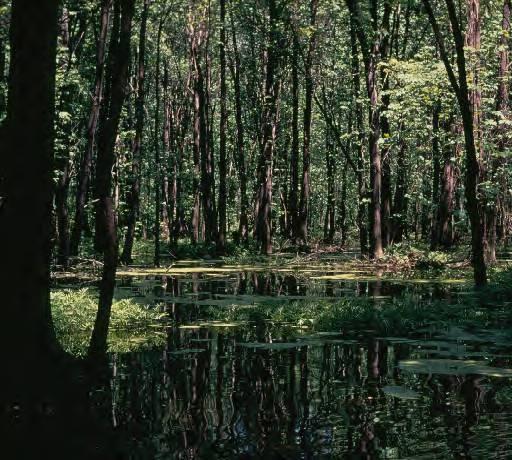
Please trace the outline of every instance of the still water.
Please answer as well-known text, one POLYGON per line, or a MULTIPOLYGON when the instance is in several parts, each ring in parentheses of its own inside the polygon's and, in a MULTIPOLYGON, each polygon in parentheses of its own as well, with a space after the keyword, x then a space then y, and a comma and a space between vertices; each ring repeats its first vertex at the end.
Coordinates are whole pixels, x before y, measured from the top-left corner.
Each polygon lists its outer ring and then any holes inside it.
POLYGON ((284 303, 295 299, 334 298, 345 296, 371 296, 385 303, 388 296, 408 294, 423 298, 453 299, 467 294, 467 287, 452 284, 323 279, 311 276, 301 277, 286 273, 254 273, 242 271, 226 273, 183 273, 167 276, 122 277, 119 283, 118 296, 136 296, 163 305, 174 322, 167 328, 165 343, 151 351, 109 355, 111 374, 108 386, 96 390, 96 397, 113 429, 122 433, 123 457, 137 459, 292 459, 379 458, 386 459, 425 458, 512 458, 512 349, 506 331, 474 331, 470 333, 449 327, 442 331, 418 331, 409 337, 380 337, 370 329, 343 334, 339 331, 319 333, 257 320, 241 324, 212 321, 211 308, 231 308, 232 304, 253 305, 273 297, 284 303))

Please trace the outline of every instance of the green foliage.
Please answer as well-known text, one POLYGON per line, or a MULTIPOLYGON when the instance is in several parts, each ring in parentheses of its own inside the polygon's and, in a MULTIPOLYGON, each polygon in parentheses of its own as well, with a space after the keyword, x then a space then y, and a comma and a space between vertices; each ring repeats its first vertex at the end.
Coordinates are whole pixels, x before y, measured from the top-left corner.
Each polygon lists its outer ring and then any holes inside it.
MULTIPOLYGON (((52 315, 59 341, 65 350, 75 355, 82 355, 86 354, 96 315, 98 302, 97 293, 90 289, 82 289, 76 290, 66 289, 51 292, 52 315)), ((132 299, 124 299, 113 302, 108 341, 110 352, 123 352, 134 351, 164 344, 164 335, 161 330, 163 315, 157 308, 151 308, 137 303, 132 299)))

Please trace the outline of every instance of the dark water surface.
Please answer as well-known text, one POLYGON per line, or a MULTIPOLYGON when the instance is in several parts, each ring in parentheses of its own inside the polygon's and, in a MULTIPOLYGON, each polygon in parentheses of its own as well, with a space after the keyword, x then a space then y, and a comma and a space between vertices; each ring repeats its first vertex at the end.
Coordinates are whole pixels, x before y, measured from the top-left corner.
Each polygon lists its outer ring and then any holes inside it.
POLYGON ((468 285, 417 281, 380 281, 361 273, 360 279, 326 279, 317 273, 304 276, 283 272, 266 273, 242 271, 225 273, 184 273, 160 276, 122 277, 119 282, 117 297, 136 297, 163 306, 172 320, 163 345, 150 351, 109 355, 110 380, 92 392, 96 407, 106 425, 121 433, 123 458, 144 459, 307 459, 367 458, 398 459, 470 458, 475 459, 512 459, 512 349, 507 330, 465 331, 455 328, 433 331, 417 331, 409 337, 381 337, 371 329, 342 334, 338 331, 319 333, 257 319, 241 324, 212 320, 211 308, 229 310, 235 305, 248 306, 273 299, 285 304, 295 299, 334 299, 346 296, 369 296, 385 304, 389 297, 406 294, 421 299, 462 299, 470 294, 468 285))

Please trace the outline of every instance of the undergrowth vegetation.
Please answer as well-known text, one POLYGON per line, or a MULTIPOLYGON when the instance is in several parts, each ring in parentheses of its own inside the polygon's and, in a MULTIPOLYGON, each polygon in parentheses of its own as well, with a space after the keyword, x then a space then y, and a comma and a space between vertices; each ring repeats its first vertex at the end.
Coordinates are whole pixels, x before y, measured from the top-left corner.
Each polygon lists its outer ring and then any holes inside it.
MULTIPOLYGON (((97 293, 91 289, 65 289, 51 292, 52 314, 55 327, 60 343, 66 351, 75 355, 84 355, 87 350, 98 306, 98 300, 97 293)), ((160 331, 164 315, 156 308, 151 308, 137 303, 132 299, 115 300, 113 304, 108 340, 110 352, 127 352, 151 347, 162 344, 164 340, 164 334, 160 331)))

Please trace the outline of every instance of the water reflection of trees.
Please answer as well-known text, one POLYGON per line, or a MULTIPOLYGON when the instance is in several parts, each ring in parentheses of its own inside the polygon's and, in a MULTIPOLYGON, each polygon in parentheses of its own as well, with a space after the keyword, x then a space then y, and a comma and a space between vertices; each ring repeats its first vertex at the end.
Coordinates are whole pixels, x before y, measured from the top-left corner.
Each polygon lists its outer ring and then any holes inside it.
POLYGON ((169 332, 168 352, 116 356, 112 390, 113 398, 113 419, 130 440, 132 452, 166 453, 173 458, 318 458, 322 456, 361 458, 374 458, 395 452, 403 456, 432 452, 470 455, 475 442, 471 434, 480 414, 493 403, 484 396, 482 381, 474 376, 458 377, 443 376, 414 378, 400 375, 395 367, 397 357, 408 353, 405 345, 392 347, 379 340, 371 340, 363 346, 328 344, 283 351, 239 347, 237 343, 256 339, 257 331, 213 332, 206 329, 192 332, 175 329, 169 332), (415 401, 406 401, 384 396, 380 388, 395 379, 430 388, 430 398, 415 401), (171 354, 173 350, 205 348, 202 352, 185 357, 171 354))

